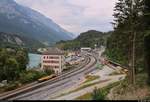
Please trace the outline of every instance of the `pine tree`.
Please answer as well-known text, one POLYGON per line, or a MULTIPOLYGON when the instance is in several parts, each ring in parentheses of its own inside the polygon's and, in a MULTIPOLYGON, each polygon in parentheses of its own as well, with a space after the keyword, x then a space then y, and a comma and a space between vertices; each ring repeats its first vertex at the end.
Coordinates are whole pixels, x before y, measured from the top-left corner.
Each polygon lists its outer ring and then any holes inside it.
POLYGON ((144 18, 145 26, 146 30, 150 30, 150 0, 144 0, 144 5, 145 3, 144 8, 144 18))
MULTIPOLYGON (((130 79, 133 84, 135 84, 135 65, 136 59, 135 61, 136 57, 135 53, 136 47, 136 41, 137 35, 140 31, 141 24, 140 20, 141 21, 142 14, 143 0, 118 0, 118 4, 117 2, 114 10, 115 11, 114 16, 115 20, 114 21, 116 22, 112 23, 115 25, 115 32, 121 32, 121 33, 126 35, 128 46, 128 64, 130 69, 129 73, 130 71, 130 78, 132 79, 130 79)), ((122 35, 118 33, 118 36, 124 36, 122 35)))

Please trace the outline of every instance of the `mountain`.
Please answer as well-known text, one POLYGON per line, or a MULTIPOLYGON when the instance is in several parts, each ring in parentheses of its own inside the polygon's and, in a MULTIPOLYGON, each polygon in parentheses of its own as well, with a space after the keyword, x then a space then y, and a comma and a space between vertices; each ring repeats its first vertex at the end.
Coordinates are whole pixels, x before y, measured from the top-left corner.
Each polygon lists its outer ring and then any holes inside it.
POLYGON ((40 42, 36 40, 31 38, 27 38, 27 37, 15 34, 12 34, 8 33, 10 34, 6 33, 0 32, 0 47, 20 47, 18 46, 32 48, 40 47, 44 47, 44 45, 40 43, 40 42))
POLYGON ((60 27, 60 26, 55 23, 50 19, 48 18, 36 11, 18 4, 13 0, 0 0, 0 32, 2 32, 18 34, 28 37, 36 39, 41 42, 45 44, 53 44, 58 41, 63 40, 67 40, 72 39, 73 35, 73 34, 68 32, 60 27))
POLYGON ((109 32, 105 33, 94 30, 89 30, 89 31, 82 33, 76 38, 73 40, 63 41, 57 42, 56 46, 60 48, 65 50, 70 49, 70 50, 79 49, 82 47, 89 47, 94 48, 96 43, 97 47, 101 47, 99 46, 104 45, 105 47, 107 39, 111 34, 113 32, 109 32))

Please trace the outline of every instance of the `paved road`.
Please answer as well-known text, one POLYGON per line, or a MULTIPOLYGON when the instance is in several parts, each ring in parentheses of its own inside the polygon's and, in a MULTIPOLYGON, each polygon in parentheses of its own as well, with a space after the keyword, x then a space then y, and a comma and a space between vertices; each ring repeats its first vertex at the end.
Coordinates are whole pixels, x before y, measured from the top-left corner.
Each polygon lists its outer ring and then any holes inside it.
MULTIPOLYGON (((95 69, 95 66, 91 67, 90 69, 88 69, 81 73, 71 77, 64 80, 62 80, 53 84, 45 86, 36 90, 30 92, 13 98, 10 100, 15 100, 13 99, 18 100, 45 100, 49 99, 49 96, 58 92, 59 90, 70 87, 74 85, 76 84, 74 83, 78 83, 78 79, 84 76, 84 74, 88 72, 89 70, 94 69, 95 69)), ((85 68, 94 63, 95 62, 95 58, 91 56, 90 59, 91 57, 91 61, 85 68)))

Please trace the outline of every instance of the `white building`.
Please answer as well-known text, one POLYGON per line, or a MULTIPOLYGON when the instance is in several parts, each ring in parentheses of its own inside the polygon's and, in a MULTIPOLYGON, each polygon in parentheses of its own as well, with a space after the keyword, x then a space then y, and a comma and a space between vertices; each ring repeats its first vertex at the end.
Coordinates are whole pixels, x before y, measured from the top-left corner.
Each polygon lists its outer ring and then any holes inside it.
POLYGON ((44 70, 49 69, 54 70, 56 74, 57 74, 61 73, 64 68, 64 62, 65 64, 64 60, 65 58, 64 57, 64 53, 60 50, 57 48, 49 48, 47 51, 43 52, 41 59, 41 69, 44 70))
POLYGON ((87 51, 91 51, 92 49, 89 47, 83 47, 82 49, 81 47, 81 52, 87 51))

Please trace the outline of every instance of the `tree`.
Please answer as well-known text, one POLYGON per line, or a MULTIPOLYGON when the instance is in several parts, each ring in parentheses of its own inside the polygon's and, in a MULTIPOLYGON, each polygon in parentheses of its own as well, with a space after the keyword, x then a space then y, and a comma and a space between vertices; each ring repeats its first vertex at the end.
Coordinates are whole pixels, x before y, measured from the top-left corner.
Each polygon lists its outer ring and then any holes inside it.
POLYGON ((15 57, 16 57, 16 59, 19 63, 19 67, 21 72, 22 71, 26 70, 26 65, 27 65, 29 61, 28 54, 25 50, 18 50, 15 57))
POLYGON ((0 52, 0 74, 1 72, 0 77, 0 81, 4 80, 5 79, 4 70, 4 66, 6 65, 6 61, 8 57, 8 56, 5 49, 1 49, 0 52))
POLYGON ((144 18, 145 28, 146 30, 150 30, 150 0, 144 0, 144 18))
POLYGON ((0 74, 1 72, 0 77, 0 81, 5 80, 11 81, 15 79, 19 78, 19 73, 20 73, 26 69, 26 65, 28 62, 28 56, 26 51, 19 49, 14 49, 16 50, 9 48, 11 49, 3 48, 1 49, 0 50, 0 74))
POLYGON ((144 48, 145 52, 145 63, 148 75, 148 80, 147 81, 150 86, 150 62, 149 64, 150 60, 150 43, 149 45, 150 39, 150 35, 148 36, 146 36, 144 42, 144 46, 145 50, 144 48))
POLYGON ((9 81, 16 79, 18 76, 19 78, 19 70, 18 61, 17 63, 16 59, 12 58, 8 58, 6 61, 6 64, 4 68, 4 74, 7 80, 11 80, 9 81))
POLYGON ((144 48, 145 53, 144 51, 145 55, 145 64, 146 70, 148 74, 148 83, 150 86, 150 79, 149 81, 150 77, 150 62, 149 64, 150 58, 150 43, 149 45, 150 39, 150 0, 144 0, 144 15, 143 19, 145 26, 146 27, 144 27, 146 31, 145 30, 146 34, 144 41, 144 46, 145 50, 144 48))
MULTIPOLYGON (((123 36, 125 36, 127 40, 127 46, 126 46, 128 50, 127 49, 128 55, 128 65, 130 69, 130 79, 133 84, 135 84, 135 74, 136 52, 135 53, 136 49, 137 35, 138 33, 140 36, 140 32, 143 31, 140 29, 142 25, 141 20, 143 15, 142 14, 143 4, 143 0, 118 0, 118 4, 117 2, 114 11, 114 19, 115 17, 113 24, 114 24, 115 32, 118 38, 119 36, 123 38, 123 36), (118 32, 120 33, 117 33, 116 32, 118 32)), ((118 42, 117 46, 120 46, 119 43, 121 41, 116 41, 118 42)), ((119 47, 117 48, 120 49, 119 47)))

